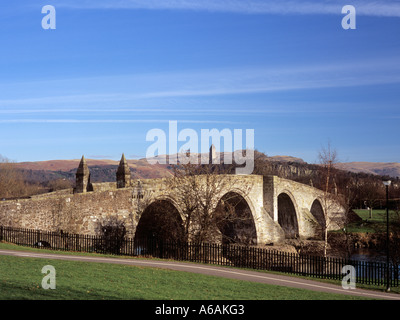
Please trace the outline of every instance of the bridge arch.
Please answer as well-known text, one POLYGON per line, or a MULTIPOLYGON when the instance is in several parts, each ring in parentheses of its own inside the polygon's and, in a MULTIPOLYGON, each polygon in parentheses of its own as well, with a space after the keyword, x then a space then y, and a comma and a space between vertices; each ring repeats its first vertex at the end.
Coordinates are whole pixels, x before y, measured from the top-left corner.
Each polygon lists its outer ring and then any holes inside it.
POLYGON ((219 229, 222 235, 222 244, 231 244, 235 243, 242 244, 257 244, 257 232, 254 214, 254 208, 249 198, 239 190, 231 190, 221 197, 216 210, 223 210, 223 217, 218 226, 219 229))
POLYGON ((277 198, 278 206, 278 223, 282 228, 285 234, 285 237, 290 239, 299 238, 299 231, 297 207, 296 203, 292 194, 289 191, 285 190, 279 194, 277 198))
POLYGON ((322 228, 324 228, 326 225, 326 220, 324 210, 320 200, 318 198, 314 200, 311 206, 310 211, 311 213, 322 228))
MULTIPOLYGON (((146 209, 150 204, 151 206, 154 202, 163 201, 168 202, 172 205, 173 205, 176 210, 179 214, 179 215, 183 222, 185 219, 185 217, 181 209, 181 207, 179 204, 172 195, 166 194, 162 194, 157 196, 151 202, 147 204, 146 209)), ((143 214, 144 210, 142 213, 143 214)))
POLYGON ((184 240, 184 226, 181 212, 173 199, 166 197, 161 197, 151 202, 142 212, 135 231, 135 239, 156 238, 166 240, 172 240, 177 241, 184 240))

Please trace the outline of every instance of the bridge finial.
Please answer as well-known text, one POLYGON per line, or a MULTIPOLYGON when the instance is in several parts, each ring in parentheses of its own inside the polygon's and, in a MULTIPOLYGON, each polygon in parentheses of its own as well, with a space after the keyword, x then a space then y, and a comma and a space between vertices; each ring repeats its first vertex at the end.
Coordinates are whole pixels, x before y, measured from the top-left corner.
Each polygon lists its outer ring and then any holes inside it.
POLYGON ((90 174, 90 173, 86 160, 84 156, 83 155, 81 159, 76 174, 76 183, 75 192, 78 193, 86 193, 87 191, 91 191, 90 174))
POLYGON ((131 174, 129 166, 123 152, 117 171, 116 176, 117 184, 117 188, 122 188, 129 187, 131 184, 131 174))

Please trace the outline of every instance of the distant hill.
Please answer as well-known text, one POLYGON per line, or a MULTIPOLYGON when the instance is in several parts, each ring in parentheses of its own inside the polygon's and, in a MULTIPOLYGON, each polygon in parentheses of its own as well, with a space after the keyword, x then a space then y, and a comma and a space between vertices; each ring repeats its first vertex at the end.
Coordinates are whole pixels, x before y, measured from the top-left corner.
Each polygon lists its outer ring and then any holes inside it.
POLYGON ((339 169, 357 173, 366 173, 376 175, 394 177, 392 178, 400 177, 400 163, 387 163, 365 162, 349 162, 347 163, 339 163, 337 166, 339 169))
POLYGON ((279 155, 275 156, 267 157, 266 159, 271 161, 284 162, 290 162, 297 163, 306 164, 306 163, 303 159, 295 157, 289 156, 282 156, 279 155))
MULTIPOLYGON (((76 170, 81 159, 75 159, 73 160, 55 160, 32 162, 21 162, 15 164, 17 168, 21 170, 25 178, 29 182, 42 184, 52 180, 63 179, 74 181, 76 170)), ((300 176, 309 176, 318 167, 314 164, 310 164, 299 158, 288 156, 279 155, 275 156, 267 156, 262 153, 257 153, 255 157, 259 157, 271 164, 272 174, 278 174, 290 178, 294 178, 300 176)), ((360 162, 350 162, 346 163, 340 163, 336 166, 342 170, 357 173, 363 173, 375 175, 395 177, 400 177, 400 163, 382 163, 360 162)), ((139 159, 135 160, 127 160, 131 170, 132 178, 139 178, 143 179, 168 177, 172 175, 172 167, 169 165, 162 165, 158 164, 152 165, 145 159, 139 159)), ((90 169, 92 182, 110 182, 115 181, 119 161, 103 159, 87 159, 87 163, 90 169)), ((222 154, 218 155, 222 158, 222 154)))
MULTIPOLYGON (((76 159, 74 160, 54 160, 34 162, 21 162, 15 164, 17 169, 21 170, 26 180, 31 183, 44 183, 48 181, 59 179, 75 180, 75 174, 81 159, 76 159)), ((132 177, 144 179, 153 178, 161 178, 171 176, 170 166, 157 164, 153 165, 149 164, 145 158, 140 160, 128 160, 129 167, 131 168, 132 177)), ((100 160, 86 159, 91 175, 91 182, 111 182, 116 180, 116 172, 120 161, 110 160, 100 160)))
MULTIPOLYGON (((27 170, 33 170, 56 171, 69 171, 77 168, 81 159, 76 159, 74 160, 51 160, 47 161, 27 162, 22 162, 16 163, 16 167, 27 170)), ((112 160, 97 160, 87 159, 88 166, 101 166, 114 165, 118 165, 119 162, 112 160)))
MULTIPOLYGON (((20 169, 27 181, 34 183, 41 183, 52 180, 59 179, 63 179, 74 180, 76 171, 81 159, 73 159, 71 160, 54 160, 31 162, 20 162, 15 164, 17 169, 20 169)), ((160 178, 172 176, 172 167, 169 165, 164 165, 158 164, 152 165, 148 163, 147 159, 138 159, 136 160, 127 160, 128 164, 131 169, 132 177, 145 179, 152 178, 160 178)), ((92 182, 108 182, 115 181, 116 173, 120 161, 105 159, 86 159, 88 167, 90 168, 92 182)), ((261 154, 265 160, 282 163, 288 163, 307 164, 302 159, 289 156, 275 156, 269 157, 261 154)), ((223 163, 223 153, 217 153, 217 154, 223 163)), ((201 155, 208 158, 208 155, 201 155)))

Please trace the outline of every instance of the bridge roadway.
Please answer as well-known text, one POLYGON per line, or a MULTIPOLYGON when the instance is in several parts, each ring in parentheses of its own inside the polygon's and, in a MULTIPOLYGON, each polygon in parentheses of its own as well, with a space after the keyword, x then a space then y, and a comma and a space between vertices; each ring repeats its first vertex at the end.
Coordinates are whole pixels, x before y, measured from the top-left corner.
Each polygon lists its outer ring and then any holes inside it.
MULTIPOLYGON (((330 293, 358 296, 374 299, 395 300, 400 300, 400 294, 389 293, 377 291, 358 289, 344 289, 340 286, 316 281, 281 275, 272 274, 255 271, 229 268, 223 267, 185 262, 177 262, 156 260, 152 260, 129 258, 95 257, 91 256, 67 255, 47 253, 42 253, 25 251, 5 250, 1 249, 0 255, 6 255, 18 257, 24 257, 63 260, 73 261, 120 264, 167 269, 223 277, 233 279, 290 287, 330 293)), ((344 295, 343 300, 347 299, 344 295)))

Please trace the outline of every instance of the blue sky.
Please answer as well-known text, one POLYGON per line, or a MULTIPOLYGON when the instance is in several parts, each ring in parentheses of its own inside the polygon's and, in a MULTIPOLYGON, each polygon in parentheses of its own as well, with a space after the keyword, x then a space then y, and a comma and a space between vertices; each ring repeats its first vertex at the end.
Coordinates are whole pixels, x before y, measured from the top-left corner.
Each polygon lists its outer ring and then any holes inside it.
POLYGON ((60 0, 35 1, 21 0, 0 2, 0 154, 15 161, 33 161, 57 159, 96 158, 119 159, 123 153, 129 158, 144 157, 151 142, 146 141, 146 133, 154 127, 168 131, 168 120, 178 120, 178 131, 190 127, 200 133, 200 129, 255 129, 255 148, 269 155, 289 155, 299 157, 310 163, 316 162, 319 149, 330 141, 342 161, 400 162, 400 1, 345 1, 181 0, 100 0, 96 1, 60 0), (341 25, 342 17, 341 9, 346 3, 356 7, 356 30, 344 30, 341 25), (52 4, 56 10, 56 30, 44 30, 41 25, 43 5, 52 4))

